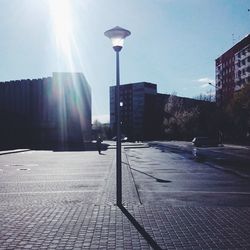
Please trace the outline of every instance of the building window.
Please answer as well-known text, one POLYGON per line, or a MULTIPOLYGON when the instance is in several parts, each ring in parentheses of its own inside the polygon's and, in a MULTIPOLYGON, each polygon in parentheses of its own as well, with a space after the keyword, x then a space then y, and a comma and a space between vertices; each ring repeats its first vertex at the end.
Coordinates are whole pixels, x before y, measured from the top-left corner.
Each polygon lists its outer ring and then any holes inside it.
POLYGON ((244 58, 242 61, 242 65, 245 65, 246 63, 244 58))

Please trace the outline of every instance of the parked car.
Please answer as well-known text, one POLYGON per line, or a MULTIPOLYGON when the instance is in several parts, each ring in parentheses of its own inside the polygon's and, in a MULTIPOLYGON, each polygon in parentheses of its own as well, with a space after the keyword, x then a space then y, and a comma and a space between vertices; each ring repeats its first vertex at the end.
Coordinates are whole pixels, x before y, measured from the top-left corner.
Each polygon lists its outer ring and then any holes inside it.
POLYGON ((198 147, 207 146, 218 146, 219 144, 219 143, 218 139, 206 137, 195 137, 192 141, 193 145, 198 147))

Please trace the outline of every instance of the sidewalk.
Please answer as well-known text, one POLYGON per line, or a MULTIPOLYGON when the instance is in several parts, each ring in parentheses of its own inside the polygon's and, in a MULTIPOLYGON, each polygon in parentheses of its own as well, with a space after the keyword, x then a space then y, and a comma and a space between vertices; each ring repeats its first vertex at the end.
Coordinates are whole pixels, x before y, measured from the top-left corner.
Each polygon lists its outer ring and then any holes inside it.
POLYGON ((123 208, 115 207, 115 150, 110 150, 113 157, 106 184, 99 202, 93 204, 80 202, 44 204, 40 203, 8 204, 1 201, 0 206, 0 249, 154 249, 206 249, 210 248, 217 249, 250 249, 250 243, 250 208, 216 207, 165 207, 158 204, 145 205, 141 204, 125 153, 123 153, 123 208))

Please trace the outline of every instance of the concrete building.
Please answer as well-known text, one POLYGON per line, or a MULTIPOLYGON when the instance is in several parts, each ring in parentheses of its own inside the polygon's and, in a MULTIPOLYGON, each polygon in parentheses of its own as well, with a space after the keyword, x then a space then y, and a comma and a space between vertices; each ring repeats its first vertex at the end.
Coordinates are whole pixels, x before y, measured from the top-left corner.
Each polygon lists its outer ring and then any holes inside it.
POLYGON ((219 104, 227 103, 228 100, 233 97, 234 92, 239 90, 245 86, 246 84, 250 84, 250 34, 244 38, 227 51, 220 56, 220 57, 216 59, 215 63, 216 69, 216 102, 219 104))
POLYGON ((32 146, 36 147, 53 146, 81 145, 84 140, 91 140, 91 90, 83 74, 79 73, 53 73, 53 77, 29 80, 23 80, 4 82, 0 82, 0 147, 7 147, 20 146, 25 147, 32 146))
MULTIPOLYGON (((140 140, 149 140, 164 139, 166 135, 164 131, 165 106, 169 99, 170 95, 157 93, 157 85, 152 83, 144 82, 139 82, 137 83, 124 84, 120 86, 120 100, 122 104, 121 109, 121 133, 128 137, 131 141, 140 140)), ((114 137, 116 134, 116 127, 115 104, 115 96, 116 86, 110 86, 110 126, 114 137)), ((214 103, 206 102, 189 98, 181 97, 176 97, 183 105, 187 109, 204 105, 204 103, 214 108, 214 103)))
MULTIPOLYGON (((148 95, 157 95, 157 88, 156 84, 149 83, 145 82, 140 82, 138 83, 125 84, 120 86, 120 100, 122 104, 121 109, 121 132, 132 140, 138 140, 145 139, 147 132, 146 122, 148 111, 146 108, 147 98, 148 95)), ((116 133, 115 104, 115 96, 116 86, 110 86, 110 123, 111 129, 114 136, 116 133)))

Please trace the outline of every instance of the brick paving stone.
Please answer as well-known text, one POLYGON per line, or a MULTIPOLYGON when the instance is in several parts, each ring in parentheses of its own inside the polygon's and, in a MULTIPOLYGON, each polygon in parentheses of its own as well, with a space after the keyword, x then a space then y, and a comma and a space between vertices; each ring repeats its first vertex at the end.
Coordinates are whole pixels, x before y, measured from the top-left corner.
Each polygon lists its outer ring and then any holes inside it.
MULTIPOLYGON (((129 219, 129 215, 125 213, 115 205, 115 174, 114 153, 107 153, 108 160, 104 164, 110 164, 107 168, 106 183, 101 183, 102 191, 92 192, 82 197, 83 193, 69 193, 67 188, 63 193, 53 193, 55 186, 51 188, 51 193, 41 194, 26 194, 22 193, 28 187, 20 186, 21 193, 17 195, 2 195, 0 206, 0 249, 120 249, 153 249, 142 235, 144 233, 138 231, 129 219)), ((160 206, 156 204, 141 205, 125 154, 123 154, 123 199, 126 210, 134 219, 162 249, 250 249, 250 208, 222 207, 182 207, 160 206)), ((10 185, 10 189, 17 188, 10 185)))
MULTIPOLYGON (((88 247, 92 249, 96 249, 100 248, 107 249, 111 248, 136 249, 150 249, 147 243, 123 214, 119 208, 111 205, 105 205, 91 206, 67 206, 51 207, 47 209, 40 207, 27 208, 27 210, 21 217, 19 211, 4 211, 4 219, 1 223, 1 237, 0 244, 2 249, 16 248, 25 249, 38 249, 43 246, 48 246, 52 249, 62 248, 66 249, 88 247), (104 214, 107 209, 114 220, 103 221, 104 214), (90 218, 87 229, 81 226, 88 217, 89 212, 90 218), (96 226, 99 219, 102 223, 103 227, 107 229, 106 235, 102 234, 102 225, 96 226), (64 237, 61 236, 61 227, 64 221, 68 221, 64 225, 64 237), (15 221, 16 227, 9 223, 15 221), (59 210, 61 212, 59 216, 55 216, 59 210), (81 241, 78 241, 78 235, 81 235, 81 241), (32 237, 35 235, 36 242, 32 237), (44 216, 48 219, 43 220, 44 216), (36 222, 31 224, 30 221, 36 222)), ((224 208, 223 211, 219 208, 192 208, 192 212, 186 207, 179 208, 171 207, 166 208, 150 206, 136 205, 130 205, 127 209, 135 218, 140 224, 144 226, 151 235, 163 249, 169 247, 174 249, 183 248, 204 248, 213 247, 219 249, 232 248, 246 248, 250 247, 249 236, 250 230, 249 219, 250 208, 224 208), (157 220, 162 222, 153 227, 149 226, 157 220), (207 224, 207 218, 211 223, 207 224)))
MULTIPOLYGON (((123 204, 140 204, 139 196, 138 196, 134 181, 131 172, 126 154, 123 151, 122 156, 122 194, 123 204)), ((108 204, 116 204, 116 162, 114 157, 110 170, 108 180, 105 187, 101 201, 101 204, 105 203, 108 204)))

